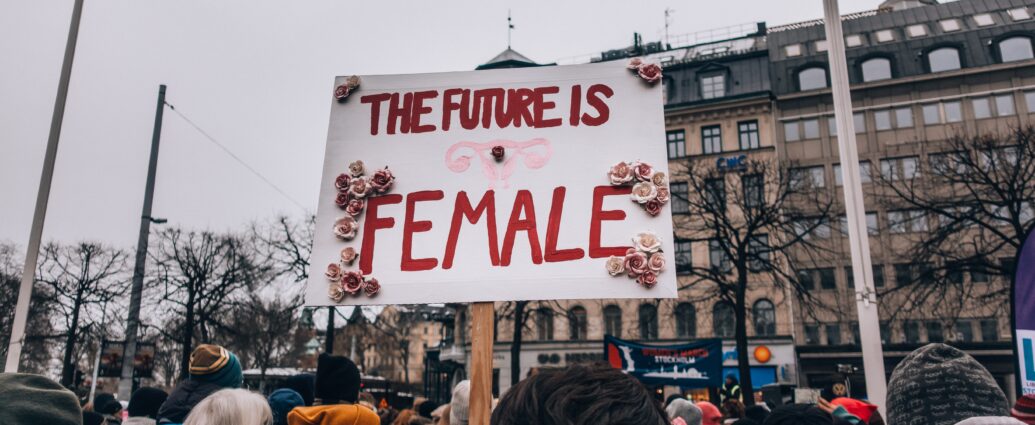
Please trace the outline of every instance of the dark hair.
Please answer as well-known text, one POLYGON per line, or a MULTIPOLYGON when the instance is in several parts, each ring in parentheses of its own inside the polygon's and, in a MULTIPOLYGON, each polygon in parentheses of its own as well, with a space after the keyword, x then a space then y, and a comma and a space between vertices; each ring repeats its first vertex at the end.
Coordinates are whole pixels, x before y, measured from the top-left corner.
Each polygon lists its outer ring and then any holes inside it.
POLYGON ((361 377, 358 367, 347 357, 330 355, 323 353, 318 358, 317 372, 315 383, 315 397, 321 399, 323 404, 332 404, 341 402, 354 403, 358 401, 361 384, 361 377))
POLYGON ((794 404, 780 406, 773 410, 762 425, 830 425, 832 421, 831 417, 825 412, 814 405, 806 404, 794 404))
POLYGON ((129 417, 145 417, 153 419, 157 418, 159 408, 164 403, 168 396, 166 392, 160 389, 151 387, 141 387, 132 393, 127 410, 129 417))
POLYGON ((491 425, 548 425, 591 424, 595 425, 624 424, 663 425, 668 423, 665 412, 649 391, 637 380, 605 364, 584 365, 576 364, 565 368, 544 370, 512 387, 500 401, 491 418, 491 425))
POLYGON ((432 418, 432 412, 439 407, 439 405, 429 400, 426 400, 419 405, 416 410, 420 416, 427 418, 432 418))
POLYGON ((750 419, 760 424, 761 424, 765 421, 769 414, 769 410, 762 406, 758 405, 753 405, 745 408, 744 413, 744 418, 750 419))
POLYGON ((745 410, 744 405, 740 400, 730 397, 725 400, 722 404, 722 409, 725 414, 727 418, 735 419, 739 419, 744 417, 745 410))

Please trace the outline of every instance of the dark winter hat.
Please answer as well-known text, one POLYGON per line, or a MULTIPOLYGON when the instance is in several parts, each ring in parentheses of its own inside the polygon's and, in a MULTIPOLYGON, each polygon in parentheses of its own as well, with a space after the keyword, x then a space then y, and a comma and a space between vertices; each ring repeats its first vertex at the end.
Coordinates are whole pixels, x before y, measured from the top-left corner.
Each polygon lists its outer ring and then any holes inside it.
POLYGON ((317 373, 315 383, 315 397, 320 399, 325 404, 331 404, 341 402, 356 403, 359 394, 361 379, 358 367, 349 359, 343 356, 335 356, 324 353, 318 357, 317 373))
POLYGON ((209 344, 201 344, 191 354, 189 370, 191 379, 213 383, 225 388, 239 388, 243 382, 243 376, 240 363, 235 355, 221 346, 209 344))
POLYGON ((104 416, 98 413, 94 412, 82 412, 82 417, 83 425, 103 425, 105 420, 104 416))
POLYGON ((427 400, 420 404, 417 410, 418 414, 422 417, 427 418, 432 418, 432 412, 439 407, 439 405, 429 400, 427 400))
POLYGON ((112 401, 117 403, 116 399, 113 394, 107 393, 98 393, 94 398, 92 402, 93 407, 93 411, 103 414, 113 414, 117 412, 117 410, 112 411, 108 411, 109 406, 113 408, 115 407, 111 405, 112 401))
POLYGON ((1035 425, 1035 395, 1029 394, 1019 398, 1011 411, 1011 415, 1015 418, 1029 425, 1035 425))
POLYGON ((793 404, 776 407, 765 420, 764 425, 828 425, 832 423, 832 418, 827 413, 813 405, 805 404, 793 404))
POLYGON ((895 369, 889 381, 887 403, 887 422, 891 424, 908 423, 912 425, 951 425, 971 417, 994 416, 1005 416, 1009 414, 1009 406, 1005 395, 989 372, 970 355, 945 344, 933 343, 920 348, 909 354, 895 369))
POLYGON ((296 407, 304 406, 304 401, 301 395, 297 392, 290 389, 283 388, 275 391, 268 396, 268 403, 271 409, 273 418, 273 425, 287 425, 287 417, 289 412, 296 407))
POLYGON ((31 425, 38 424, 61 425, 81 425, 83 418, 79 403, 75 395, 54 381, 40 375, 13 373, 0 373, 0 424, 9 425, 31 425))
POLYGON ((127 410, 129 417, 144 417, 156 419, 160 407, 168 397, 167 393, 161 389, 150 387, 142 387, 135 391, 131 396, 127 410))
POLYGON ((305 403, 306 406, 312 406, 314 401, 315 376, 311 374, 299 374, 290 377, 285 380, 281 387, 293 390, 300 394, 305 403))

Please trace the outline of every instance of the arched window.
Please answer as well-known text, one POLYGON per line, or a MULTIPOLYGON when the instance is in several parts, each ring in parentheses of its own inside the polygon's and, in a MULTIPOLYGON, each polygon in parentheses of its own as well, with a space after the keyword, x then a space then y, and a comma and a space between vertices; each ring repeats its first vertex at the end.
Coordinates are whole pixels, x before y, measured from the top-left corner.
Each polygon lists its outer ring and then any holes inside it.
POLYGON ((569 331, 569 339, 574 341, 585 340, 587 337, 587 314, 586 309, 581 306, 575 306, 568 311, 569 331))
POLYGON ((656 305, 648 304, 642 304, 639 308, 639 318, 640 338, 643 340, 654 340, 658 338, 658 317, 656 305))
POLYGON ((1031 38, 1020 36, 1009 37, 998 42, 998 48, 1002 62, 1008 62, 1032 59, 1035 55, 1033 52, 1032 42, 1031 38))
POLYGON ((863 61, 860 66, 862 73, 862 77, 864 82, 876 81, 888 79, 892 78, 891 67, 891 61, 886 58, 876 57, 863 61))
POLYGON ((695 337, 696 331, 696 313, 693 305, 689 303, 681 303, 676 306, 674 312, 676 327, 676 336, 682 338, 691 338, 695 337))
POLYGON ((722 338, 731 338, 735 336, 735 319, 733 306, 726 302, 718 302, 713 308, 713 332, 715 337, 722 338))
POLYGON ((554 339, 554 319, 553 311, 548 308, 541 308, 536 311, 536 318, 537 338, 541 341, 549 341, 554 339))
POLYGON ((607 305, 603 311, 605 333, 620 338, 622 333, 622 313, 621 308, 615 305, 607 305))
POLYGON ((806 68, 798 72, 798 82, 800 91, 804 91, 823 88, 827 87, 826 69, 817 66, 806 68))
POLYGON ((939 72, 943 71, 956 70, 961 68, 960 58, 958 49, 951 47, 943 47, 931 51, 927 53, 928 67, 929 65, 930 72, 939 72))
POLYGON ((776 319, 774 306, 772 302, 766 299, 761 299, 756 302, 753 307, 753 318, 755 329, 756 336, 772 336, 776 334, 776 319))

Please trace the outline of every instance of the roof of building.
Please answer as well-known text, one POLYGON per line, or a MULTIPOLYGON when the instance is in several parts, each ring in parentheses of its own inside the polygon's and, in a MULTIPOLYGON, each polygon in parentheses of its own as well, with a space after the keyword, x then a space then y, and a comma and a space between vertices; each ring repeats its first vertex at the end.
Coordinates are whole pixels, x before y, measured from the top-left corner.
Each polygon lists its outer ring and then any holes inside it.
POLYGON ((498 54, 487 62, 476 67, 476 70, 510 68, 531 67, 544 66, 553 64, 540 64, 530 59, 508 46, 508 48, 498 54))

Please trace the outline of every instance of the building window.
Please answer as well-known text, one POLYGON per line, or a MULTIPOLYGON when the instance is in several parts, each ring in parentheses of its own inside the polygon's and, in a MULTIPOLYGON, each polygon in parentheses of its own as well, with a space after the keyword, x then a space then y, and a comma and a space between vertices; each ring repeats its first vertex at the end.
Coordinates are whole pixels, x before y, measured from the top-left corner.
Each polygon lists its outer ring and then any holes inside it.
POLYGON ((883 43, 893 41, 895 39, 893 31, 889 29, 884 30, 876 31, 875 36, 878 43, 883 43))
POLYGON ((805 345, 820 345, 819 334, 819 326, 815 324, 804 324, 805 345))
POLYGON ((819 279, 821 289, 835 289, 837 288, 834 268, 818 268, 817 272, 819 279))
POLYGON ((1017 36, 1008 38, 998 42, 998 46, 1000 57, 1002 62, 1008 62, 1026 60, 1033 58, 1033 52, 1032 41, 1029 37, 1017 36))
POLYGON ((1027 9, 1022 7, 1023 8, 1018 8, 1009 10, 1008 13, 1013 21, 1021 21, 1026 20, 1031 18, 1031 16, 1027 9))
POLYGON ((960 22, 956 19, 947 19, 939 22, 939 25, 943 32, 954 32, 960 30, 960 22))
POLYGON ((807 290, 813 290, 815 287, 814 271, 810 269, 804 269, 802 270, 798 270, 796 274, 799 286, 807 290))
POLYGON ((791 44, 793 45, 788 45, 784 47, 785 55, 788 57, 796 57, 801 55, 801 44, 791 44))
POLYGON ((721 127, 717 125, 709 126, 702 127, 701 131, 702 137, 703 153, 706 154, 718 153, 722 152, 721 127))
POLYGON ((875 111, 874 114, 875 128, 877 131, 888 130, 892 128, 891 121, 891 115, 889 110, 884 110, 880 111, 875 111))
POLYGON ((913 127, 912 109, 909 107, 903 107, 892 110, 874 111, 875 126, 877 130, 888 130, 894 128, 909 128, 913 127))
POLYGON ((575 341, 585 340, 587 337, 587 313, 584 307, 579 306, 575 306, 568 311, 569 333, 569 339, 575 341))
POLYGON ((944 102, 942 105, 944 114, 944 122, 949 123, 961 122, 963 118, 961 103, 958 101, 953 101, 951 102, 944 102))
POLYGON ((998 323, 997 319, 991 318, 993 319, 984 319, 980 321, 980 324, 982 339, 983 342, 993 342, 999 340, 998 323))
POLYGON ((955 341, 968 343, 974 341, 973 323, 968 320, 960 320, 956 322, 954 329, 955 331, 952 339, 955 341))
POLYGON ((605 334, 620 338, 622 333, 622 313, 621 308, 615 305, 609 305, 604 308, 603 312, 604 318, 605 334))
POLYGON ((714 179, 708 179, 704 181, 705 187, 704 199, 707 207, 712 210, 718 212, 725 211, 726 205, 726 200, 725 181, 721 178, 716 178, 714 179))
POLYGON ((748 256, 748 268, 750 271, 757 272, 768 270, 770 257, 770 249, 768 235, 757 235, 752 237, 748 242, 747 252, 748 256))
POLYGON ((861 63, 861 68, 863 80, 865 82, 883 80, 892 78, 890 59, 877 57, 869 59, 861 63))
POLYGON ((674 242, 675 248, 675 257, 677 273, 685 272, 689 272, 692 266, 692 245, 690 241, 682 241, 678 240, 674 242))
POLYGON ((702 99, 710 99, 723 97, 725 94, 725 75, 721 74, 715 74, 707 76, 701 77, 700 81, 701 95, 702 99))
POLYGON ((895 114, 895 124, 897 128, 913 128, 913 122, 912 107, 902 107, 894 110, 895 114))
POLYGON ((982 14, 974 15, 973 18, 974 21, 977 26, 980 27, 990 26, 995 24, 994 20, 991 15, 986 13, 987 14, 982 14))
POLYGON ((692 304, 683 302, 677 305, 674 311, 676 326, 676 336, 680 338, 694 338, 696 335, 696 314, 694 306, 692 304))
POLYGON ((871 236, 879 236, 880 232, 877 213, 875 212, 867 212, 866 216, 867 234, 871 236))
POLYGON ((943 326, 942 326, 941 322, 934 321, 930 321, 926 323, 927 341, 931 343, 939 342, 943 342, 944 340, 943 326))
POLYGON ((884 179, 889 181, 900 180, 907 180, 915 178, 918 173, 917 167, 918 165, 918 157, 913 156, 897 158, 885 159, 880 161, 881 170, 881 174, 884 179))
POLYGON ((725 273, 729 273, 732 269, 731 263, 729 257, 719 241, 715 239, 709 240, 709 258, 712 269, 725 273))
POLYGON ((755 149, 760 147, 758 124, 756 120, 740 122, 738 124, 739 147, 743 150, 750 149, 755 149))
POLYGON ((785 141, 790 142, 801 140, 800 136, 799 127, 799 121, 789 121, 783 123, 784 130, 785 134, 785 141))
POLYGON ((639 308, 639 320, 640 338, 643 340, 654 340, 658 339, 658 322, 657 307, 651 304, 642 304, 639 308))
POLYGON ((719 338, 731 338, 735 336, 735 323, 734 310, 732 305, 726 302, 717 302, 713 308, 713 336, 719 338))
POLYGON ((932 104, 928 104, 922 105, 922 113, 925 126, 926 125, 935 125, 941 123, 941 117, 940 108, 938 103, 934 103, 932 104))
MULTIPOLYGON (((853 124, 856 134, 865 133, 866 131, 866 122, 864 113, 858 112, 853 114, 853 124)), ((837 126, 835 116, 830 116, 828 119, 828 130, 831 137, 837 137, 837 126)))
POLYGON ((811 188, 821 188, 825 187, 824 166, 813 166, 815 167, 794 168, 790 169, 789 184, 792 189, 799 190, 811 188))
MULTIPOLYGON (((871 165, 869 161, 859 161, 860 179, 860 183, 871 183, 871 173, 870 169, 871 165)), ((834 164, 835 184, 839 187, 843 185, 843 170, 840 164, 834 164)))
POLYGON ((668 159, 674 159, 686 157, 685 134, 685 130, 674 130, 666 132, 667 145, 668 151, 668 159))
POLYGON ((911 25, 907 27, 907 34, 912 38, 922 37, 927 35, 927 27, 923 24, 914 24, 916 25, 911 25))
POLYGON ((1010 116, 1015 114, 1014 103, 1014 99, 1012 94, 1008 94, 1006 95, 999 95, 994 97, 997 116, 1010 116))
POLYGON ((930 72, 940 72, 944 71, 957 70, 961 68, 960 58, 958 49, 951 47, 943 47, 931 51, 927 53, 927 59, 930 72))
POLYGON ((977 98, 972 100, 972 106, 975 119, 982 119, 991 117, 992 115, 990 104, 988 98, 977 98))
POLYGON ((819 40, 815 42, 815 48, 816 52, 826 52, 828 49, 828 44, 826 40, 819 40))
POLYGON ((898 211, 888 211, 889 228, 891 233, 898 234, 916 232, 924 232, 928 231, 926 219, 926 214, 921 210, 902 210, 898 211))
POLYGON ((827 87, 827 83, 826 70, 821 67, 809 67, 798 72, 798 82, 800 91, 804 91, 825 88, 827 87))
POLYGON ((688 184, 685 182, 670 182, 670 196, 672 212, 675 213, 685 213, 689 212, 688 191, 688 184))
POLYGON ((841 345, 842 341, 841 328, 839 324, 826 324, 825 327, 827 339, 827 346, 834 346, 841 345))
POLYGON ((885 278, 884 269, 883 265, 878 264, 872 266, 873 274, 874 286, 878 288, 885 286, 885 278))
POLYGON ((554 315, 552 310, 548 308, 541 308, 537 310, 536 324, 538 341, 550 341, 554 339, 554 315))
POLYGON ((1025 101, 1027 108, 1029 114, 1035 113, 1035 91, 1029 91, 1024 93, 1025 101))
POLYGON ((766 299, 756 301, 753 307, 752 313, 755 329, 756 336, 772 336, 776 334, 776 321, 775 308, 772 302, 766 299))
POLYGON ((918 322, 914 321, 907 321, 903 323, 903 327, 905 343, 916 344, 920 343, 920 334, 919 330, 920 326, 918 322))
POLYGON ((817 139, 820 137, 818 119, 808 119, 802 121, 802 125, 803 129, 804 139, 817 139))
POLYGON ((762 175, 758 174, 742 175, 742 185, 745 197, 744 202, 744 206, 747 208, 759 208, 764 202, 764 183, 762 175))
POLYGON ((845 41, 846 47, 857 47, 863 45, 863 39, 861 35, 857 34, 852 34, 854 35, 849 35, 845 37, 845 41))

